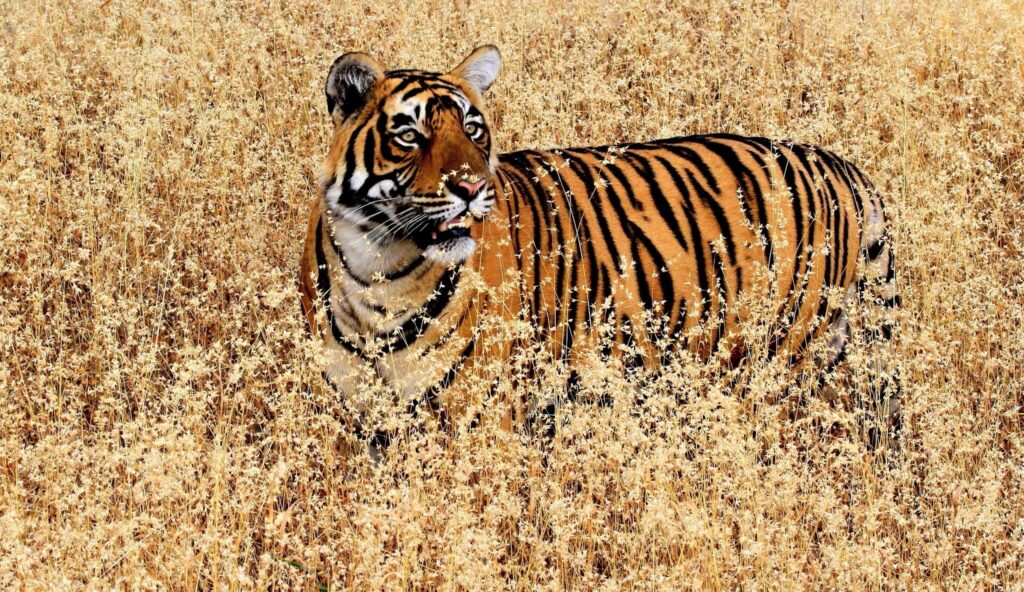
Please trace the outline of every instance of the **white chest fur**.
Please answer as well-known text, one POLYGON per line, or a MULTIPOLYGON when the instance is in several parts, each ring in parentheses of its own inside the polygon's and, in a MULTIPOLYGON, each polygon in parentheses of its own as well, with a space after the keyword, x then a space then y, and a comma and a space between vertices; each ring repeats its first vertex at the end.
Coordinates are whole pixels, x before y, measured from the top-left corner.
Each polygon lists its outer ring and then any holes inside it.
MULTIPOLYGON (((382 245, 369 240, 366 232, 350 221, 324 213, 323 255, 330 282, 330 316, 337 330, 324 332, 328 358, 326 368, 327 377, 341 393, 353 395, 357 401, 359 392, 375 376, 393 387, 404 400, 419 397, 442 380, 465 350, 468 339, 453 332, 465 309, 465 291, 459 284, 460 270, 423 258, 421 249, 409 240, 382 245), (343 342, 334 339, 339 333, 343 342)), ((359 405, 373 405, 372 400, 359 405)))

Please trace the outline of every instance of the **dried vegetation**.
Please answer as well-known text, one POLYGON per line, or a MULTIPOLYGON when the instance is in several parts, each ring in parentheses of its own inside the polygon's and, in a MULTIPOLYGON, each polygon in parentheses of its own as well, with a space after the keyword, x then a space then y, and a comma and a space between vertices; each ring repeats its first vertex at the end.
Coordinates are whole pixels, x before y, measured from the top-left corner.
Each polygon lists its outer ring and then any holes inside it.
MULTIPOLYGON (((348 2, 330 7, 321 2, 0 1, 0 589, 553 589, 1020 589, 1024 566, 1024 305, 1024 6, 1020 1, 588 2, 348 2), (501 46, 505 68, 489 98, 496 136, 503 149, 608 143, 710 131, 747 133, 819 143, 860 163, 887 197, 894 220, 904 307, 901 332, 889 355, 903 372, 903 441, 897 453, 877 459, 855 434, 861 411, 812 397, 768 366, 751 368, 743 396, 721 389, 712 369, 682 360, 656 373, 624 374, 599 365, 589 372, 592 393, 615 399, 612 406, 577 405, 547 458, 529 438, 511 438, 488 426, 446 441, 430 431, 409 434, 381 466, 340 453, 346 437, 337 402, 319 389, 320 354, 304 333, 294 285, 304 226, 329 132, 320 84, 333 57, 342 50, 369 49, 390 67, 446 68, 483 41, 501 46), (648 396, 642 407, 629 404, 640 389, 648 396), (805 399, 798 415, 787 412, 793 399, 805 399)), ((853 344, 849 393, 858 392, 869 352, 853 344)))

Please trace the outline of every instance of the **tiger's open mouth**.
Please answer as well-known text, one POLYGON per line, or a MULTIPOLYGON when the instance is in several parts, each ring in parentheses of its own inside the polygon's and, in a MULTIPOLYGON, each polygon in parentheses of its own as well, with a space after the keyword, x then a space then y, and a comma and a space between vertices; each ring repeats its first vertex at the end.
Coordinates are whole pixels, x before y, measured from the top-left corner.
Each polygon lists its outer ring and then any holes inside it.
POLYGON ((438 225, 436 229, 430 229, 423 231, 416 236, 416 242, 423 250, 424 258, 445 264, 459 264, 472 254, 476 247, 476 242, 470 235, 470 227, 473 217, 468 213, 464 212, 438 225))
POLYGON ((469 236, 472 217, 467 213, 463 213, 442 223, 435 229, 429 229, 418 233, 416 239, 420 246, 424 248, 431 246, 439 246, 456 241, 461 238, 469 236))
POLYGON ((441 224, 436 231, 432 232, 431 237, 433 241, 440 242, 454 238, 458 238, 469 234, 469 227, 471 223, 471 217, 467 214, 462 214, 451 219, 441 224))

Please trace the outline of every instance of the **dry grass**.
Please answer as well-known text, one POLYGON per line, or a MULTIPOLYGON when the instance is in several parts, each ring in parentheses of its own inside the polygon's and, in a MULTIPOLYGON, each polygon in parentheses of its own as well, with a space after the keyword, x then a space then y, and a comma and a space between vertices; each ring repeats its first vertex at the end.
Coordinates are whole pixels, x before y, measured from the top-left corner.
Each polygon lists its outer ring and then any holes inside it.
MULTIPOLYGON (((873 1, 613 3, 591 0, 568 9, 541 2, 348 2, 330 9, 319 2, 236 2, 218 9, 192 2, 8 2, 0 2, 0 584, 5 589, 732 589, 1020 589, 1024 582, 1024 333, 1024 147, 1024 5, 1018 1, 919 2, 873 1), (505 149, 614 142, 709 131, 751 133, 821 143, 860 163, 887 196, 895 222, 904 307, 903 328, 891 355, 902 369, 905 390, 904 445, 882 462, 842 428, 827 434, 816 426, 854 426, 858 414, 813 398, 799 418, 780 417, 779 393, 799 396, 767 368, 754 368, 744 397, 707 386, 708 370, 681 361, 656 376, 635 377, 604 370, 596 390, 622 395, 611 408, 579 407, 545 462, 536 442, 509 440, 487 427, 443 443, 432 433, 410 435, 381 467, 338 453, 345 434, 329 397, 318 390, 320 354, 303 333, 294 282, 307 212, 329 132, 320 86, 331 59, 342 50, 370 49, 388 66, 446 68, 482 41, 501 45, 506 67, 490 97, 497 141, 505 149), (627 401, 642 386, 649 403, 637 413, 627 401)), ((853 377, 863 377, 864 350, 853 347, 853 377)))

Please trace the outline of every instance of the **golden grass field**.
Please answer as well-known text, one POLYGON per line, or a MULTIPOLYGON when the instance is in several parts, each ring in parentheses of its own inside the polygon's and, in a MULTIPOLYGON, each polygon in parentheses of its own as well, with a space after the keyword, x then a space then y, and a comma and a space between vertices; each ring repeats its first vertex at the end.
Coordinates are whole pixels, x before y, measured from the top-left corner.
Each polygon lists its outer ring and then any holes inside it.
MULTIPOLYGON (((1 0, 0 16, 0 590, 373 590, 414 589, 469 590, 1024 590, 1024 414, 1024 3, 1017 1, 808 0, 801 2, 489 2, 238 2, 1 0), (874 453, 856 435, 864 411, 815 396, 773 368, 750 368, 744 393, 723 390, 712 369, 680 362, 643 377, 596 369, 612 407, 576 404, 546 456, 541 442, 486 426, 446 439, 429 430, 409 433, 380 465, 347 453, 341 406, 319 387, 322 355, 305 333, 294 285, 307 217, 331 129, 321 90, 328 66, 341 51, 367 50, 388 67, 450 68, 479 43, 500 46, 505 68, 487 100, 500 149, 605 144, 719 130, 823 144, 859 164, 886 196, 893 222, 903 306, 898 338, 884 354, 902 372, 903 439, 886 454, 874 453), (628 404, 638 388, 649 397, 642 410, 628 404)), ((855 342, 844 393, 862 392, 870 352, 855 342)))

